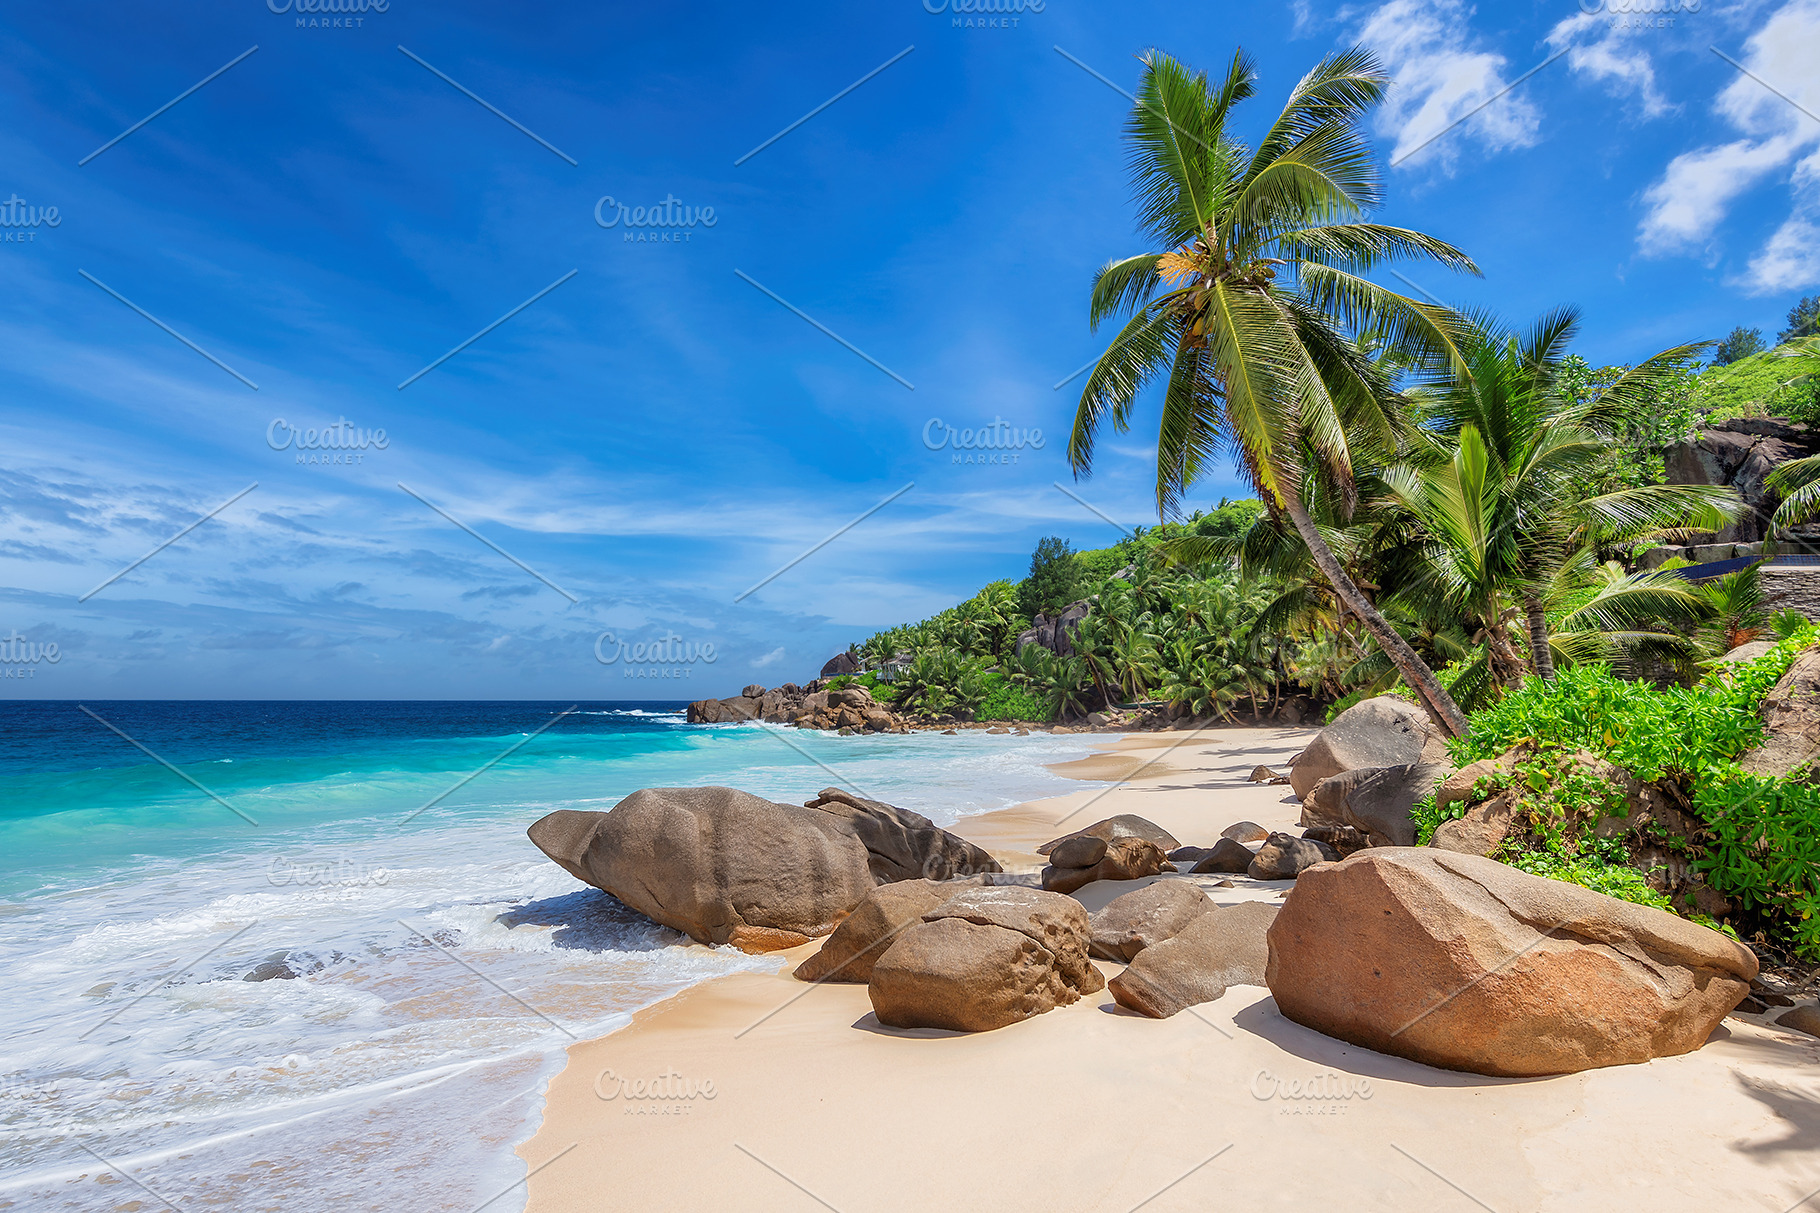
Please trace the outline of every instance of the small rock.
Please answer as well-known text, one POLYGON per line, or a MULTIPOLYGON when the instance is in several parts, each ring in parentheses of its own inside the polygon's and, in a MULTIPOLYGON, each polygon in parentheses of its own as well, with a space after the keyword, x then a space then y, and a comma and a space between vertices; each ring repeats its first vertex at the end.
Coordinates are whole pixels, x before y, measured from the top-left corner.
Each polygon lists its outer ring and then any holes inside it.
POLYGON ((1090 915, 1091 955, 1103 959, 1128 963, 1142 951, 1178 934, 1195 920, 1216 908, 1200 889, 1185 881, 1160 881, 1117 897, 1097 913, 1090 915))
POLYGON ((1747 995, 1734 1010, 1735 1013, 1758 1014, 1763 1014, 1769 1009, 1765 1004, 1754 997, 1747 995))
POLYGON ((1042 886, 1046 890, 1058 893, 1071 893, 1097 880, 1131 880, 1159 874, 1169 867, 1161 849, 1149 840, 1133 837, 1120 837, 1107 844, 1106 856, 1093 866, 1085 868, 1062 868, 1052 865, 1042 869, 1042 886))
POLYGON ((1248 777, 1248 782, 1271 785, 1280 784, 1286 784, 1290 782, 1288 776, 1280 775, 1264 765, 1257 765, 1248 777))
POLYGON ((1775 1022, 1777 1026, 1791 1028, 1820 1038, 1820 1008, 1813 1005, 1806 1005, 1783 1013, 1775 1022))
POLYGON ((1047 842, 1036 849, 1039 855, 1049 855, 1056 844, 1067 838, 1085 834, 1101 838, 1109 843, 1123 837, 1135 837, 1154 843, 1161 852, 1173 850, 1181 845, 1178 840, 1154 823, 1134 814, 1120 814, 1047 842))
POLYGON ((1227 908, 1215 909, 1194 919, 1176 935, 1140 952, 1125 971, 1108 984, 1118 1004, 1154 1018, 1167 1018, 1190 1006, 1220 998, 1230 985, 1264 985, 1269 952, 1267 931, 1280 909, 1253 902, 1227 908))
POLYGON ((1049 855, 1052 864, 1058 868, 1073 869, 1092 867, 1105 857, 1108 845, 1106 840, 1092 835, 1082 834, 1063 839, 1054 846, 1049 855))
POLYGON ((1270 833, 1264 845, 1253 858, 1248 868, 1248 875, 1254 879, 1267 880, 1293 879, 1306 869, 1318 863, 1338 861, 1341 857, 1332 846, 1312 839, 1296 838, 1281 832, 1270 833))
POLYGON ((1210 849, 1194 846, 1183 846, 1169 852, 1167 856, 1172 862, 1181 863, 1192 863, 1197 862, 1211 853, 1210 849))
POLYGON ((1303 831, 1303 838, 1329 845, 1343 857, 1366 848, 1369 844, 1365 835, 1354 827, 1343 825, 1311 826, 1303 831))
POLYGON ((874 964, 867 991, 878 1021, 894 1027, 981 1031, 1003 1027, 1073 1002, 1104 987, 1104 978, 1088 958, 1088 915, 1075 899, 1024 887, 1004 886, 962 891, 900 935, 874 964))
POLYGON ((1191 873, 1242 873, 1248 870, 1255 856, 1251 849, 1230 838, 1222 837, 1212 850, 1208 853, 1191 868, 1191 873))
POLYGON ((1221 837, 1240 843, 1260 842, 1268 838, 1268 831, 1257 823, 1248 820, 1233 824, 1222 831, 1221 837))

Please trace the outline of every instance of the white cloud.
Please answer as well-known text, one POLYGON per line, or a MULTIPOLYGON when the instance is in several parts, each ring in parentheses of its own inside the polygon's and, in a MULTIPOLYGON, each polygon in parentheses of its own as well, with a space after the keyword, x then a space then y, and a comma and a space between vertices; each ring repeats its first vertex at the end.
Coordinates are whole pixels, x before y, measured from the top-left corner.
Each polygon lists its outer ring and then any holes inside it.
MULTIPOLYGON (((1820 62, 1820 0, 1793 0, 1773 13, 1747 41, 1739 58, 1745 71, 1736 73, 1716 97, 1715 110, 1746 137, 1725 144, 1708 146, 1678 155, 1642 197, 1648 209, 1639 225, 1639 244, 1645 255, 1660 255, 1707 246, 1734 199, 1820 142, 1820 77, 1813 65, 1820 62)), ((1820 156, 1811 155, 1795 164, 1792 181, 1795 204, 1789 216, 1750 263, 1739 283, 1755 295, 1797 289, 1820 282, 1820 254, 1815 251, 1820 215, 1812 196, 1820 182, 1820 156)))
POLYGON ((1820 281, 1820 152, 1808 157, 1797 166, 1793 180, 1798 203, 1796 209, 1774 234, 1749 266, 1748 279, 1759 293, 1795 290, 1820 281))
POLYGON ((1358 40, 1379 53, 1395 84, 1377 119, 1380 132, 1396 137, 1390 160, 1393 165, 1439 158, 1443 164, 1451 162, 1464 138, 1475 138, 1490 151, 1534 145, 1540 117, 1534 106, 1513 92, 1499 96, 1508 86, 1505 56, 1476 47, 1465 32, 1472 11, 1458 0, 1392 0, 1373 10, 1358 33, 1358 40))
POLYGON ((1645 253, 1663 253, 1691 248, 1705 243, 1725 214, 1732 199, 1756 184, 1760 178, 1784 165, 1792 149, 1793 140, 1778 138, 1760 142, 1741 140, 1678 155, 1669 165, 1662 178, 1645 192, 1644 201, 1650 208, 1643 221, 1640 236, 1645 253))
POLYGON ((756 669, 767 667, 782 659, 786 653, 786 649, 780 646, 751 661, 752 667, 756 669))
POLYGON ((1672 108, 1656 89, 1652 60, 1633 36, 1609 16, 1580 12, 1556 24, 1545 39, 1556 52, 1572 45, 1566 59, 1571 69, 1597 80, 1610 82, 1612 91, 1621 95, 1635 93, 1646 117, 1657 117, 1672 108), (1604 35, 1596 40, 1589 39, 1592 31, 1604 29, 1604 35))

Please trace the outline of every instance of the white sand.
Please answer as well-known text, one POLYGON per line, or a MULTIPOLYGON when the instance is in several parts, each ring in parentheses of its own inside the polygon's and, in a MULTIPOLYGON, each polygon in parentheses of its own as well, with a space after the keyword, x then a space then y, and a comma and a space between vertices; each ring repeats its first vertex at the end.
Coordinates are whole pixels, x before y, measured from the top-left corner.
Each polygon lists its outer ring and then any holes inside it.
MULTIPOLYGON (((885 1028, 874 1019, 864 985, 805 986, 787 975, 818 943, 780 955, 780 973, 719 978, 639 1014, 630 1028, 571 1048, 568 1067, 552 1084, 542 1129, 518 1151, 531 1167, 529 1209, 535 1213, 593 1210, 1095 1210, 1323 1207, 1396 1210, 1787 1210, 1820 1188, 1820 1039, 1735 1016, 1696 1054, 1554 1078, 1509 1081, 1443 1071, 1347 1045, 1283 1019, 1265 989, 1235 986, 1221 999, 1159 1022, 1122 1012, 1105 993, 1000 1031, 973 1035, 885 1028), (663 1076, 668 1098, 628 1098, 616 1080, 663 1076)), ((1289 827, 1297 815, 1285 788, 1243 784, 1254 764, 1280 764, 1310 732, 1228 729, 1129 738, 1071 773, 1120 779, 1144 759, 1158 761, 1112 793, 1085 792, 964 821, 956 829, 1013 864, 1035 864, 1034 847, 1058 833, 1119 812, 1141 813, 1191 844, 1208 845, 1234 820, 1289 827)), ((1218 900, 1273 899, 1289 884, 1192 878, 1218 900)), ((1136 883, 1090 885, 1078 895, 1092 909, 1136 883)))

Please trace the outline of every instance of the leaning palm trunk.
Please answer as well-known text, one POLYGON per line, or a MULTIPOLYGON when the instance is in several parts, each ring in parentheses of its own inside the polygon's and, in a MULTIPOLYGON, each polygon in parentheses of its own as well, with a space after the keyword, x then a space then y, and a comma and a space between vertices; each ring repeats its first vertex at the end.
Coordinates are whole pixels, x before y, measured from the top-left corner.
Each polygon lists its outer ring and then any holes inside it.
POLYGON ((1407 682, 1422 698, 1429 715, 1449 738, 1464 738, 1468 730, 1465 715, 1423 660, 1366 598, 1332 553, 1300 499, 1291 492, 1283 496, 1283 506, 1305 543, 1316 565, 1345 605, 1362 621, 1407 682))
POLYGON ((1525 595, 1525 604, 1530 640, 1532 663, 1536 676, 1545 683, 1554 682, 1555 674, 1545 611, 1539 599, 1532 595, 1525 595))

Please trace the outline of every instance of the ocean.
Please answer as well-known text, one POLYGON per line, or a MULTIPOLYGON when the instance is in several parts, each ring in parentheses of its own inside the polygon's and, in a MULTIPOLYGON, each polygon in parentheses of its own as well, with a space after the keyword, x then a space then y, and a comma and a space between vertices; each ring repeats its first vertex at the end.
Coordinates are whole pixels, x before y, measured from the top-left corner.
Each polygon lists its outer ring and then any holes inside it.
POLYGON ((0 702, 0 1141, 0 1206, 80 1210, 180 1208, 501 1211, 522 1209, 524 1168, 511 1151, 537 1127, 543 1091, 570 1042, 610 1033, 640 1008, 718 974, 776 968, 777 960, 695 945, 570 877, 528 843, 524 828, 555 808, 606 809, 638 787, 725 784, 794 804, 833 784, 925 813, 939 823, 1086 786, 1045 768, 1089 753, 1093 737, 910 734, 844 737, 758 724, 689 726, 675 702, 0 702))

